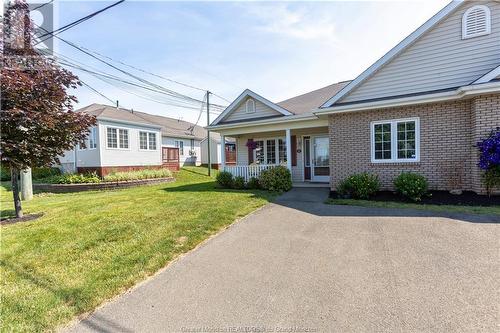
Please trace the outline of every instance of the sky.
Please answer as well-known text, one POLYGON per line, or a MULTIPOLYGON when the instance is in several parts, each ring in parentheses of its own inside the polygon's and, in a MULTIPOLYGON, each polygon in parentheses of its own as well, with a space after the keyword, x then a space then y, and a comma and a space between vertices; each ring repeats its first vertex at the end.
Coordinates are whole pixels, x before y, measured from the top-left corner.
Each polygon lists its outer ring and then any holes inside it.
MULTIPOLYGON (((229 101, 234 100, 246 87, 272 101, 276 102, 341 81, 353 79, 448 3, 442 0, 422 1, 372 1, 242 2, 207 1, 191 2, 155 1, 133 1, 129 0, 61 34, 62 38, 111 58, 167 78, 211 91, 229 101)), ((201 103, 189 102, 190 109, 172 106, 171 99, 163 95, 121 84, 114 86, 80 70, 72 69, 83 81, 123 107, 195 122, 199 119, 201 103)), ((57 1, 59 27, 113 3, 105 1, 57 1)), ((121 73, 62 43, 57 44, 56 52, 82 63, 86 69, 98 70, 134 81, 121 73)), ((190 88, 129 68, 114 62, 117 66, 168 89, 202 101, 205 92, 190 88)), ((111 103, 86 87, 82 87, 72 92, 79 100, 78 108, 93 103, 111 103)), ((230 103, 212 95, 210 101, 223 106, 230 103)), ((206 125, 206 112, 199 121, 199 125, 206 125)), ((216 114, 211 114, 211 120, 215 119, 216 114)))

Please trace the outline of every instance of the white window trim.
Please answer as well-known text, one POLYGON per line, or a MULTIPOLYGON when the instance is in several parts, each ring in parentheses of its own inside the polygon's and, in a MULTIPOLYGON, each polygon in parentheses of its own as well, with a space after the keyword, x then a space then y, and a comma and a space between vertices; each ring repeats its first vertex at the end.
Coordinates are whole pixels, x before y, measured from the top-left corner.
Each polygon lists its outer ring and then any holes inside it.
POLYGON ((130 151, 131 149, 131 130, 130 128, 115 126, 106 125, 108 126, 105 126, 105 145, 106 149, 111 150, 117 150, 130 151), (109 147, 108 144, 108 139, 107 132, 108 128, 117 129, 117 148, 109 147), (122 148, 120 147, 119 134, 119 129, 126 130, 128 134, 128 148, 122 148))
POLYGON ((159 146, 158 141, 158 133, 153 131, 138 130, 138 145, 139 151, 157 151, 159 146), (146 133, 147 135, 147 139, 146 144, 147 142, 147 148, 145 149, 141 149, 140 138, 141 133, 146 133), (150 149, 149 134, 155 134, 156 138, 156 149, 150 149))
POLYGON ((185 156, 184 151, 184 140, 174 140, 174 148, 178 148, 179 152, 179 156, 185 156), (182 155, 181 153, 181 149, 180 144, 182 141, 182 155), (179 146, 176 146, 176 142, 179 142, 179 146))
MULTIPOLYGON (((278 137, 258 138, 253 139, 254 143, 256 141, 262 141, 264 142, 263 146, 264 150, 264 159, 265 163, 267 161, 267 146, 266 141, 269 140, 273 140, 275 141, 275 145, 276 163, 273 164, 268 164, 270 165, 280 165, 279 160, 279 139, 280 139, 286 142, 286 137, 280 137, 282 136, 278 137)), ((253 160, 255 163, 256 159, 256 152, 257 151, 253 150, 253 160)), ((269 165, 266 163, 261 164, 264 165, 269 165)), ((286 163, 286 162, 287 161, 283 162, 286 163)), ((288 160, 288 155, 287 158, 288 160)))
POLYGON ((481 36, 490 34, 491 32, 491 12, 488 6, 482 5, 476 5, 466 10, 462 17, 462 39, 467 39, 481 36), (478 33, 472 34, 467 35, 466 32, 467 32, 466 25, 466 19, 468 15, 471 11, 478 9, 485 11, 486 19, 486 31, 478 33))
POLYGON ((256 103, 254 99, 251 98, 247 99, 247 100, 245 104, 245 112, 251 114, 256 112, 256 103), (249 105, 249 103, 250 101, 253 105, 253 109, 252 111, 248 111, 250 110, 249 105))
POLYGON ((91 130, 88 140, 89 144, 88 143, 88 148, 89 150, 93 150, 97 149, 98 143, 97 144, 98 131, 97 127, 92 127, 91 130), (95 147, 91 147, 90 142, 90 136, 94 136, 94 143, 95 147), (94 135, 91 134, 95 133, 94 134, 94 135))
POLYGON ((371 154, 371 163, 416 163, 420 162, 420 117, 412 117, 414 118, 390 119, 391 120, 372 121, 370 124, 370 132, 371 154), (402 122, 408 122, 411 121, 415 121, 415 153, 416 157, 413 159, 409 158, 401 159, 397 158, 397 123, 402 122), (375 159, 375 141, 374 137, 375 131, 375 125, 382 124, 386 124, 391 123, 391 159, 375 159))

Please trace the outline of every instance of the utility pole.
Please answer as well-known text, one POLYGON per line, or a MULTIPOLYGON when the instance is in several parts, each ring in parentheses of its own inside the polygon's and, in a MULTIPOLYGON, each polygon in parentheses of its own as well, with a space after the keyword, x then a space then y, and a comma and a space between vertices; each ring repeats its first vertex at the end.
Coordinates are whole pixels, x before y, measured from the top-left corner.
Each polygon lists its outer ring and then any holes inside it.
MULTIPOLYGON (((208 163, 208 176, 211 176, 211 147, 210 136, 210 132, 208 128, 207 129, 207 143, 208 163)), ((206 95, 207 93, 207 126, 211 125, 210 124, 210 106, 209 99, 210 93, 207 89, 206 95)))

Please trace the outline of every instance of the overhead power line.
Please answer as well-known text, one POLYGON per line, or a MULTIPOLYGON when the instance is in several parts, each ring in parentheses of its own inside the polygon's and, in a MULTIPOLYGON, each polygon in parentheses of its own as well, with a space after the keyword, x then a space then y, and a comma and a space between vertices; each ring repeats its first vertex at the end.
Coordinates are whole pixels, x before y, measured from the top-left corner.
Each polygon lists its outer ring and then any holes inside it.
POLYGON ((55 36, 56 35, 61 33, 97 15, 103 12, 124 2, 126 0, 120 0, 108 6, 90 14, 77 20, 65 25, 62 27, 49 32, 48 31, 39 37, 41 40, 37 43, 35 45, 55 36), (44 39, 41 39, 45 37, 48 37, 44 39))
POLYGON ((39 9, 45 6, 54 2, 54 0, 49 0, 51 1, 42 4, 30 10, 30 11, 34 11, 39 9))

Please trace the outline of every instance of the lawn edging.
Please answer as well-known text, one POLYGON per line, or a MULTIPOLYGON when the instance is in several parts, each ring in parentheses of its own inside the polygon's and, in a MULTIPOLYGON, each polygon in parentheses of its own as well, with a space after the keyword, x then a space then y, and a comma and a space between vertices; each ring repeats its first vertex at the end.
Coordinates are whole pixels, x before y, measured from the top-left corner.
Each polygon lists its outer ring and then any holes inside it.
POLYGON ((455 205, 436 205, 430 204, 412 203, 388 201, 378 201, 366 200, 350 199, 330 198, 325 201, 326 204, 336 205, 355 206, 375 208, 409 209, 447 213, 462 213, 469 214, 492 215, 500 215, 500 206, 477 206, 455 205))
POLYGON ((71 184, 60 184, 38 183, 33 183, 33 189, 37 191, 45 192, 58 193, 65 193, 86 191, 99 190, 110 190, 134 187, 135 186, 148 185, 152 185, 162 183, 167 183, 175 181, 175 177, 169 177, 167 178, 158 178, 122 181, 112 182, 91 183, 71 184))

